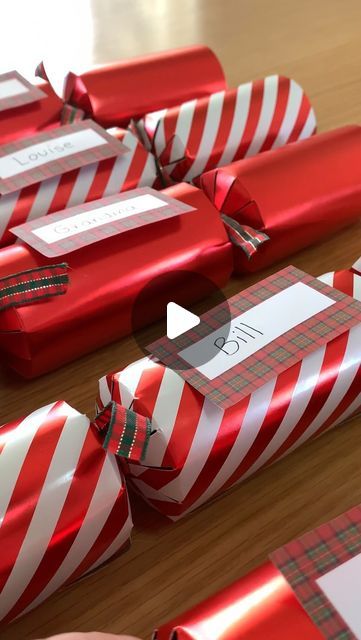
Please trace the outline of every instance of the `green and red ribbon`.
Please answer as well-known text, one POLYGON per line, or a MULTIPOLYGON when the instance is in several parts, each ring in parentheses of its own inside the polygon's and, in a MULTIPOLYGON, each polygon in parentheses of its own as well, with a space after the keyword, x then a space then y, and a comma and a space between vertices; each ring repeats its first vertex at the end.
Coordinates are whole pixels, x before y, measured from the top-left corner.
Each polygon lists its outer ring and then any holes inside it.
POLYGON ((94 423, 99 432, 105 436, 103 444, 104 449, 118 456, 134 462, 140 462, 145 456, 150 436, 152 431, 152 427, 150 419, 143 416, 112 401, 111 401, 98 413, 94 420, 94 423))
POLYGON ((43 266, 12 274, 0 279, 0 311, 13 307, 23 306, 55 296, 62 295, 66 293, 69 281, 68 272, 68 266, 65 262, 60 264, 43 266))
POLYGON ((246 254, 249 260, 258 250, 259 246, 269 240, 269 236, 266 234, 247 225, 241 224, 232 218, 224 214, 221 214, 222 219, 225 226, 229 237, 232 243, 241 248, 246 254))

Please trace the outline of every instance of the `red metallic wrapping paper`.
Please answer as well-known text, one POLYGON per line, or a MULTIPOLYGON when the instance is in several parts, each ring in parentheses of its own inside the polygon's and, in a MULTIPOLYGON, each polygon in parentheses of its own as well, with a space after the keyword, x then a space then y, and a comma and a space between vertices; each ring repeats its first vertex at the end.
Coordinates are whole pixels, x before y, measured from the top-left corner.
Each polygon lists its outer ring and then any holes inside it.
MULTIPOLYGON (((256 380, 244 393, 241 399, 224 408, 214 401, 183 376, 153 357, 146 357, 102 378, 99 385, 98 407, 104 407, 112 400, 151 420, 153 431, 143 463, 122 462, 125 475, 137 492, 153 507, 172 520, 179 519, 253 475, 260 469, 275 462, 307 441, 315 438, 359 412, 361 407, 361 325, 358 319, 357 324, 337 337, 318 344, 314 351, 301 356, 299 350, 292 365, 280 367, 276 357, 281 353, 285 362, 285 346, 275 341, 270 344, 269 349, 276 359, 266 364, 267 355, 252 361, 242 374, 237 372, 245 390, 247 377, 256 372, 256 380)), ((266 287, 274 294, 278 277, 283 287, 287 278, 284 270, 250 289, 242 292, 242 300, 266 300, 266 287)), ((311 344, 306 328, 301 333, 301 343, 311 344)), ((228 389, 219 381, 218 396, 225 397, 228 389)), ((319 320, 320 326, 314 334, 324 335, 325 324, 319 320)), ((341 312, 341 329, 348 314, 341 312)), ((326 295, 338 296, 327 288, 326 295)), ((238 383, 236 378, 232 382, 234 389, 238 383)), ((297 342, 297 338, 293 337, 291 343, 297 342)))
POLYGON ((303 90, 295 81, 285 77, 275 75, 241 85, 237 88, 218 92, 209 96, 192 100, 178 106, 147 114, 136 126, 139 134, 147 147, 158 157, 161 164, 174 181, 194 181, 200 174, 214 168, 227 165, 231 162, 252 156, 264 151, 277 148, 291 142, 304 139, 314 134, 316 126, 315 114, 308 98, 303 90))
POLYGON ((65 81, 65 98, 67 102, 85 111, 87 115, 105 127, 127 125, 132 118, 138 118, 150 111, 175 105, 190 99, 207 95, 224 89, 226 85, 223 70, 215 54, 207 46, 192 46, 184 48, 161 52, 96 68, 79 75, 70 73, 65 81))
POLYGON ((323 636, 305 612, 285 578, 271 562, 267 563, 248 574, 234 584, 163 626, 154 634, 154 640, 322 640, 323 636))
POLYGON ((48 82, 37 86, 46 94, 46 97, 37 101, 22 106, 9 109, 0 112, 0 145, 19 139, 28 137, 34 135, 39 132, 59 126, 65 121, 69 122, 80 117, 80 112, 78 113, 74 110, 64 108, 64 103, 55 93, 48 82))
POLYGON ((103 564, 114 555, 128 546, 132 524, 126 487, 115 458, 104 450, 100 434, 86 416, 82 415, 64 402, 59 401, 37 410, 25 417, 0 427, 0 474, 1 480, 0 513, 1 518, 0 541, 2 552, 0 558, 0 622, 5 624, 32 609, 60 588, 71 583, 103 564))
POLYGON ((11 228, 23 223, 29 219, 34 219, 73 206, 98 199, 102 197, 126 191, 143 186, 150 186, 156 188, 161 188, 161 180, 158 175, 155 159, 142 145, 130 131, 118 128, 114 128, 108 131, 128 148, 127 152, 117 157, 113 157, 83 166, 43 180, 37 181, 17 191, 0 196, 0 247, 8 245, 15 241, 14 235, 10 232, 11 228))
MULTIPOLYGON (((5 361, 27 378, 45 373, 132 332, 132 307, 139 293, 155 278, 162 275, 154 295, 161 297, 170 294, 166 275, 172 271, 186 272, 205 276, 206 281, 188 281, 183 294, 183 303, 188 304, 204 297, 209 292, 202 289, 209 280, 220 288, 228 281, 232 267, 232 255, 231 246, 218 212, 200 190, 186 183, 166 189, 163 193, 195 207, 195 211, 128 231, 66 255, 65 260, 69 266, 70 283, 66 294, 28 306, 9 309, 0 313, 0 343, 5 361)), ((0 278, 53 262, 25 244, 18 243, 0 251, 0 278)), ((143 302, 145 308, 138 311, 147 325, 159 317, 159 309, 148 300, 143 302)), ((179 287, 184 277, 180 273, 179 287)))
POLYGON ((154 640, 322 640, 349 640, 359 638, 360 618, 356 615, 359 605, 359 561, 361 545, 361 505, 357 505, 347 512, 292 541, 271 554, 269 561, 219 593, 161 627, 154 633, 154 640))
POLYGON ((235 234, 242 234, 242 228, 246 226, 246 237, 257 237, 260 231, 270 238, 254 248, 251 253, 241 250, 238 245, 234 249, 234 266, 237 273, 258 271, 311 244, 322 241, 325 237, 358 220, 361 214, 361 128, 357 126, 348 126, 327 133, 323 133, 306 140, 207 172, 201 176, 199 184, 211 200, 236 228, 235 234))
POLYGON ((320 280, 353 297, 356 299, 361 301, 361 259, 359 259, 352 267, 351 269, 347 269, 334 272, 330 272, 320 276, 320 280))

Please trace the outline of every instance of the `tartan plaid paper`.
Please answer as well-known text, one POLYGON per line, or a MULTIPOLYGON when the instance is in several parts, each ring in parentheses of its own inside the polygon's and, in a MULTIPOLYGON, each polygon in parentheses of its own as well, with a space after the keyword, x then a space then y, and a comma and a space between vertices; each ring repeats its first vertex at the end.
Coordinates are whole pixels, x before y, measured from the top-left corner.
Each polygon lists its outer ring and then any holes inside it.
POLYGON ((290 266, 245 290, 201 316, 201 322, 197 327, 173 340, 163 337, 146 348, 164 364, 174 370, 189 383, 216 404, 225 409, 237 403, 320 347, 326 344, 361 322, 361 303, 292 266, 290 266), (184 362, 177 353, 192 345, 244 312, 298 282, 303 282, 336 301, 334 305, 310 318, 281 336, 240 363, 211 381, 195 368, 184 368, 184 362))
POLYGON ((224 214, 220 214, 225 226, 229 237, 232 243, 243 250, 249 259, 257 252, 259 247, 270 239, 268 235, 264 233, 246 225, 242 225, 235 220, 224 214))
POLYGON ((67 272, 67 264, 50 265, 28 270, 14 274, 0 280, 0 311, 13 307, 24 306, 53 296, 65 294, 69 280, 67 272))
POLYGON ((18 94, 2 98, 0 98, 0 112, 10 109, 15 108, 38 101, 47 97, 45 93, 40 88, 33 85, 29 82, 20 74, 16 70, 0 75, 0 90, 1 88, 1 84, 12 80, 17 81, 26 87, 26 91, 18 94))
POLYGON ((193 207, 149 187, 141 187, 125 193, 118 194, 80 205, 30 221, 11 229, 12 233, 43 255, 51 258, 63 255, 121 233, 196 210, 193 207), (123 219, 111 219, 92 229, 86 227, 80 232, 74 235, 49 244, 33 232, 38 229, 48 227, 57 222, 62 223, 66 222, 70 223, 71 219, 80 214, 93 211, 95 216, 98 209, 114 204, 114 211, 124 202, 129 202, 129 206, 136 197, 149 195, 166 203, 166 205, 132 215, 123 219))
POLYGON ((305 609, 327 640, 354 640, 355 636, 330 602, 316 582, 320 577, 361 553, 361 504, 346 513, 283 547, 272 554, 271 559, 287 580, 305 609))
POLYGON ((151 421, 143 416, 114 402, 110 402, 104 408, 96 417, 94 423, 99 432, 105 434, 103 447, 108 451, 120 457, 125 458, 134 462, 139 462, 144 458, 151 433, 151 421))
POLYGON ((0 194, 4 195, 21 189, 30 185, 93 163, 124 154, 129 150, 124 144, 91 120, 83 120, 41 133, 26 139, 14 141, 0 147, 0 158, 10 155, 39 143, 57 142, 63 137, 84 130, 92 130, 99 134, 104 140, 104 144, 78 152, 72 154, 65 157, 52 160, 40 166, 32 168, 13 176, 6 178, 0 178, 0 194))

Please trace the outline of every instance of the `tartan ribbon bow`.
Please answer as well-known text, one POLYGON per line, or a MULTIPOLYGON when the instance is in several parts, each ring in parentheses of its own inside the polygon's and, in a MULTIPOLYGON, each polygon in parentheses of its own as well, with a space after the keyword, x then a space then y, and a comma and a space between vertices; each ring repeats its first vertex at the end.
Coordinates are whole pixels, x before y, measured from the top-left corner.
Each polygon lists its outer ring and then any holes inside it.
POLYGON ((143 416, 130 409, 124 407, 113 401, 111 401, 97 414, 94 420, 94 424, 100 433, 105 435, 103 444, 103 448, 112 453, 118 456, 134 462, 139 462, 144 458, 152 431, 152 427, 150 419, 143 416))
POLYGON ((268 235, 263 232, 256 230, 249 226, 240 224, 235 220, 224 214, 220 214, 231 242, 238 247, 240 247, 246 254, 249 260, 258 250, 259 246, 270 239, 268 235))
POLYGON ((24 306, 42 300, 52 297, 65 294, 67 290, 69 279, 67 271, 69 266, 65 263, 60 264, 50 265, 31 269, 10 275, 0 279, 0 311, 14 307, 24 306))

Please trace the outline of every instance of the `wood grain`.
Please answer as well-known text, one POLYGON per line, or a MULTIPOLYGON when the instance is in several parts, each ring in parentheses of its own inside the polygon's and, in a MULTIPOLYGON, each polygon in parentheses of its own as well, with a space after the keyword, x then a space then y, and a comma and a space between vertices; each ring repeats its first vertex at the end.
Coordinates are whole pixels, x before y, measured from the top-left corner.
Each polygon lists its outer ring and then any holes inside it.
MULTIPOLYGON (((131 550, 92 576, 58 594, 2 633, 3 640, 33 639, 71 630, 121 632, 149 638, 153 628, 221 588, 264 560, 272 549, 361 501, 360 465, 361 419, 354 420, 306 446, 178 524, 169 524, 136 498, 134 512, 135 528, 131 550)), ((361 3, 357 0, 222 0, 92 0, 91 5, 94 28, 93 54, 88 63, 106 61, 186 44, 204 43, 212 47, 222 60, 230 86, 274 72, 290 75, 304 86, 315 106, 320 130, 361 120, 361 68, 359 62, 361 3)), ((77 408, 92 415, 98 379, 104 373, 124 365, 141 355, 133 339, 128 338, 36 381, 24 382, 5 369, 1 373, 0 402, 2 422, 28 412, 50 401, 64 399, 77 408)), ((349 266, 361 253, 361 224, 322 244, 299 254, 291 262, 315 276, 325 271, 349 266)), ((256 277, 232 280, 224 291, 230 295, 249 285, 256 277)), ((11 52, 7 51, 7 58, 11 69, 11 52)))

